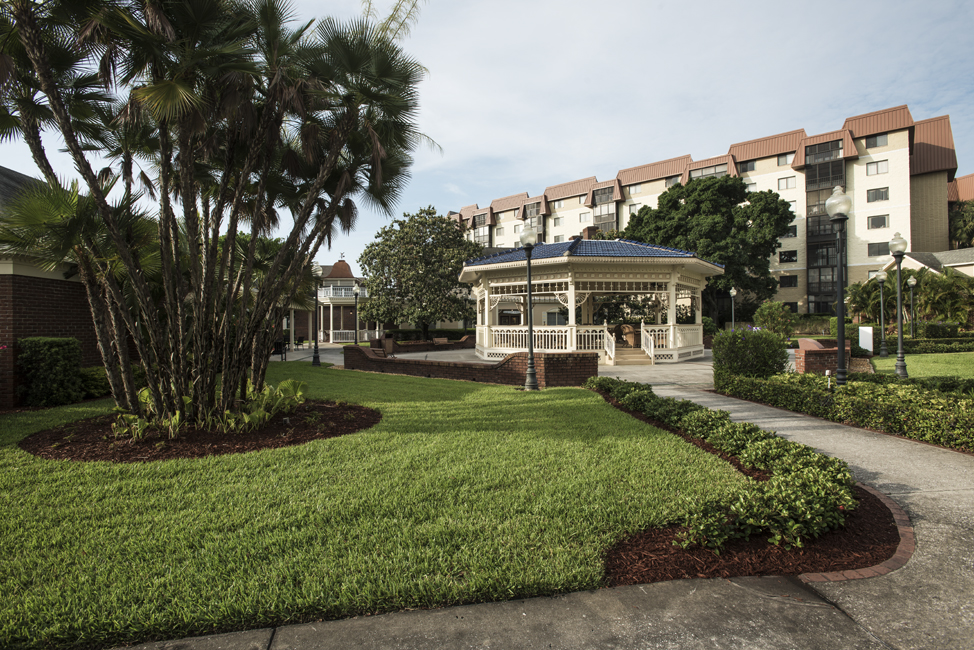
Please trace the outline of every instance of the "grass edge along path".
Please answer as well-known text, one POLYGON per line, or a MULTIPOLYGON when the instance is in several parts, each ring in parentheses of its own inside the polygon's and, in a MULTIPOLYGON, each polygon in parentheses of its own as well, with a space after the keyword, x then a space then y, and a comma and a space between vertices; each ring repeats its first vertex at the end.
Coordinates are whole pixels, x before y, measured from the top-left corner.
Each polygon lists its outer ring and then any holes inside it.
POLYGON ((725 462, 614 409, 591 391, 565 388, 527 394, 510 387, 271 364, 268 380, 276 383, 287 376, 309 383, 308 396, 360 403, 383 412, 381 424, 361 433, 299 446, 247 454, 130 465, 44 461, 20 451, 15 441, 34 431, 111 409, 108 401, 0 416, 0 543, 6 554, 0 569, 0 647, 102 647, 413 608, 510 599, 597 588, 603 583, 603 552, 624 535, 681 520, 685 499, 722 499, 748 482, 725 462))

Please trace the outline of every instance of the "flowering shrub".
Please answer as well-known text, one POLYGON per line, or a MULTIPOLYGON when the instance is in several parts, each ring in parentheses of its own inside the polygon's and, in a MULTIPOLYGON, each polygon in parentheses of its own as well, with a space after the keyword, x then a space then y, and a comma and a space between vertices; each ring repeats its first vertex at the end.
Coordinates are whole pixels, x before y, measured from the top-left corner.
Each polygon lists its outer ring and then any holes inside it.
POLYGON ((761 328, 746 328, 721 332, 712 340, 714 377, 719 373, 752 377, 768 377, 784 372, 788 362, 785 339, 779 335, 761 328))

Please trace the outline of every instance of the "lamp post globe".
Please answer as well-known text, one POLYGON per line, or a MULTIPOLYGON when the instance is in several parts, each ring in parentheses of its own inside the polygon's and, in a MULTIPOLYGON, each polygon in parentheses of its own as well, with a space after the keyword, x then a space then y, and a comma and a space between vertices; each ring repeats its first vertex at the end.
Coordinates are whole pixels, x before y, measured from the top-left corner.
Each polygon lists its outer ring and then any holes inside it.
POLYGON ((880 357, 884 358, 888 357, 888 353, 886 341, 885 328, 885 323, 884 285, 887 279, 887 273, 882 270, 876 273, 875 278, 879 284, 880 288, 880 324, 881 336, 880 357))
POLYGON ((897 326, 897 338, 898 344, 895 371, 897 375, 904 378, 908 377, 903 345, 902 281, 901 276, 901 267, 904 254, 908 246, 908 242, 897 231, 889 243, 890 251, 896 262, 897 326))
POLYGON ((315 367, 320 367, 319 344, 319 295, 320 283, 323 273, 321 265, 313 265, 313 272, 315 279, 315 312, 312 324, 313 326, 314 349, 311 366, 315 367))
POLYGON ((732 331, 736 328, 735 315, 735 298, 738 292, 737 292, 736 288, 732 287, 729 291, 731 297, 732 303, 732 331))
POLYGON ((910 312, 911 338, 915 338, 915 318, 914 295, 914 288, 917 283, 916 276, 911 276, 907 281, 910 291, 910 312))
POLYGON ((525 225, 520 236, 520 242, 525 252, 526 258, 527 294, 526 298, 527 302, 526 307, 528 331, 528 356, 524 388, 525 391, 539 391, 534 361, 533 324, 532 288, 531 271, 531 260, 532 252, 538 240, 538 234, 532 225, 525 225))
POLYGON ((852 200, 850 196, 844 193, 842 186, 835 186, 832 195, 826 200, 826 210, 834 227, 836 234, 836 286, 837 346, 837 362, 836 381, 837 385, 845 385, 847 372, 845 345, 845 303, 843 299, 844 289, 844 232, 849 213, 852 208, 852 200))

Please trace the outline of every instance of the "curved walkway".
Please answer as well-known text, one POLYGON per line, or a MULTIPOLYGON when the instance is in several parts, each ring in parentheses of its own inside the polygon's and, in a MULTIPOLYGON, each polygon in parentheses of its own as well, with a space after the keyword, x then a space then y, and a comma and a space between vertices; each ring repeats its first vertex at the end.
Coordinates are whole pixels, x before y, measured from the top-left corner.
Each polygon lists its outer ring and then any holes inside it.
POLYGON ((707 406, 729 411, 735 420, 746 420, 848 461, 856 478, 890 496, 906 510, 915 529, 916 551, 904 567, 876 578, 807 584, 795 578, 768 577, 686 580, 569 594, 564 596, 406 612, 159 643, 139 647, 174 650, 262 649, 285 650, 376 648, 426 649, 455 648, 519 649, 524 648, 680 648, 800 649, 877 648, 974 648, 974 457, 707 392, 712 386, 708 361, 644 367, 605 367, 602 373, 653 384, 657 394, 688 399, 707 406))

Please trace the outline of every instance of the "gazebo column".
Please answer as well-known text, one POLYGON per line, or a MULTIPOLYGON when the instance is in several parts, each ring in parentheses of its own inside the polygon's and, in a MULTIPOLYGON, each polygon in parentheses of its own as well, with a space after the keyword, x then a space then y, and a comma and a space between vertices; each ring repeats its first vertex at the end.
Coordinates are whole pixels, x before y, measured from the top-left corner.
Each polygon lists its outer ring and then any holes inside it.
POLYGON ((567 351, 576 351, 577 345, 576 300, 576 293, 574 279, 570 277, 568 288, 567 301, 568 317, 567 321, 568 325, 568 330, 567 351))
POLYGON ((668 302, 667 319, 669 327, 669 342, 668 347, 672 348, 676 348, 676 325, 677 303, 677 273, 675 269, 671 274, 671 280, 668 285, 668 302))
POLYGON ((702 290, 697 290, 696 295, 696 306, 695 321, 697 325, 702 325, 702 290))

